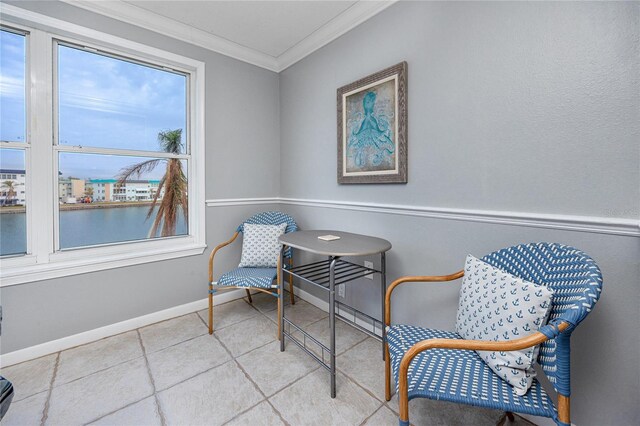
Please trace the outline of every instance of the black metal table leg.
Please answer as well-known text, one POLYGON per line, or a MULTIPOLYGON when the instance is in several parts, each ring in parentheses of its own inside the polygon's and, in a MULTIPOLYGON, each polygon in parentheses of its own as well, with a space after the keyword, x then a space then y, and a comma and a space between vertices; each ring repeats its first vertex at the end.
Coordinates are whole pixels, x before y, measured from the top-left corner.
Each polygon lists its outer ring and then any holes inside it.
POLYGON ((338 257, 330 257, 331 261, 329 271, 330 284, 329 287, 329 309, 330 331, 330 357, 331 391, 331 398, 336 398, 336 356, 335 333, 335 268, 338 257))

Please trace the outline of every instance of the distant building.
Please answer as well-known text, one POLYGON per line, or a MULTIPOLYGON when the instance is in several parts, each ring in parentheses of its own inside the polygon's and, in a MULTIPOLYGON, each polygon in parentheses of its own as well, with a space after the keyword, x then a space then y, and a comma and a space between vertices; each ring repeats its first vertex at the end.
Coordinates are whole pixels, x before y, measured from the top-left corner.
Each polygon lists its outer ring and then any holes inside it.
POLYGON ((93 192, 92 198, 94 202, 107 202, 116 201, 114 198, 114 187, 118 180, 112 179, 90 179, 84 184, 88 188, 92 188, 93 192))
MULTIPOLYGON (((152 201, 157 193, 159 184, 159 180, 128 180, 122 185, 115 184, 113 192, 113 201, 152 201)), ((162 192, 158 198, 162 198, 163 193, 162 192)))
MULTIPOLYGON (((152 201, 157 193, 160 180, 127 180, 123 185, 119 185, 117 179, 91 179, 85 180, 73 178, 59 178, 59 197, 61 202, 66 203, 73 203, 90 193, 93 202, 111 202, 152 201)), ((158 198, 161 199, 163 194, 163 190, 158 198)))
POLYGON ((71 184, 71 196, 74 198, 79 199, 85 196, 85 180, 81 179, 74 178, 70 178, 71 184))
POLYGON ((26 201, 25 189, 26 175, 25 170, 11 169, 0 169, 0 206, 15 205, 25 205, 26 201))

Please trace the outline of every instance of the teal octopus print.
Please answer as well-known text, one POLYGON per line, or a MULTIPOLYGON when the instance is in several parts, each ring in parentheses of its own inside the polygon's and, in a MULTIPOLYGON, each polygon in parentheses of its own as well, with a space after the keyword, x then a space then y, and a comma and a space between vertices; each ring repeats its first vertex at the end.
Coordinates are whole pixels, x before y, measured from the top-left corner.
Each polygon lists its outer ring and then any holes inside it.
POLYGON ((395 86, 393 81, 388 81, 350 96, 347 100, 347 124, 346 169, 347 173, 391 171, 396 169, 396 153, 394 128, 395 120, 394 114, 395 102, 395 86))

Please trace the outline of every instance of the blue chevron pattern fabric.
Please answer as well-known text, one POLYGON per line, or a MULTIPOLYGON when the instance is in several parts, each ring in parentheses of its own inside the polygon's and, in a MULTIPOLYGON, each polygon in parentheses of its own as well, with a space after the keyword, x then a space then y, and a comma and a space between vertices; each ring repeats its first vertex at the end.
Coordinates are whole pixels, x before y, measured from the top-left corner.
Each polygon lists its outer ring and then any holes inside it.
MULTIPOLYGON (((255 215, 246 220, 237 227, 237 232, 244 233, 244 225, 247 224, 272 225, 278 225, 283 223, 287 224, 285 231, 285 233, 295 232, 299 229, 295 221, 290 215, 277 211, 265 211, 267 212, 262 212, 255 215)), ((284 251, 284 258, 291 258, 292 254, 291 247, 284 251)))
MULTIPOLYGON (((528 282, 505 272, 468 254, 465 264, 464 276, 460 292, 456 326, 456 332, 464 339, 498 341, 512 340, 532 334, 545 324, 550 310, 553 292, 545 287, 528 282)), ((538 346, 515 351, 502 352, 484 351, 477 352, 491 369, 513 387, 516 395, 524 395, 529 388, 536 373, 533 365, 538 354, 538 346)))
POLYGON ((275 288, 278 286, 274 283, 277 273, 277 268, 237 268, 222 275, 219 279, 217 283, 218 286, 231 286, 247 288, 253 287, 270 289, 271 288, 275 288))
MULTIPOLYGON (((538 330, 550 339, 541 345, 537 361, 558 393, 570 397, 570 339, 572 331, 593 309, 601 294, 603 282, 601 273, 595 262, 583 252, 570 246, 554 243, 531 243, 506 248, 492 253, 482 258, 484 262, 524 280, 544 286, 553 292, 548 324, 538 330), (557 327, 563 321, 571 325, 561 333, 557 327)), ((533 379, 531 387, 525 395, 520 396, 493 371, 485 363, 475 351, 432 349, 421 353, 413 359, 408 372, 409 398, 421 397, 436 399, 553 418, 558 425, 567 426, 558 420, 554 405, 537 380, 533 379)), ((422 340, 435 338, 460 339, 458 333, 415 327, 408 325, 393 325, 387 329, 387 340, 393 373, 397 384, 400 361, 412 345, 422 340)))
MULTIPOLYGON (((549 319, 549 323, 569 322, 572 326, 556 337, 541 344, 538 362, 556 390, 563 395, 570 396, 570 337, 573 330, 592 310, 600 296, 603 284, 601 272, 593 259, 583 252, 573 247, 555 243, 531 243, 506 248, 492 253, 482 258, 482 260, 504 271, 528 281, 543 285, 551 289, 554 293, 549 319)), ((540 331, 546 334, 546 330, 552 326, 544 326, 540 331)))
MULTIPOLYGON (((432 349, 420 353, 410 364, 408 376, 409 392, 409 399, 420 397, 462 403, 482 407, 555 418, 556 414, 554 404, 537 380, 533 379, 531 389, 523 396, 519 396, 514 393, 513 388, 492 371, 475 351, 432 349)), ((387 339, 390 353, 392 370, 397 384, 398 374, 401 359, 408 349, 417 342, 431 338, 462 339, 457 333, 405 325, 393 325, 387 331, 387 339)))
MULTIPOLYGON (((211 284, 218 286, 229 286, 245 288, 250 288, 252 287, 270 289, 277 288, 277 284, 274 281, 277 275, 277 269, 274 267, 239 267, 222 275, 217 281, 211 284)), ((265 211, 257 214, 247 219, 236 228, 237 232, 244 233, 245 229, 245 224, 264 225, 277 225, 286 224, 285 233, 294 232, 299 229, 294 219, 290 216, 281 212, 275 211, 265 211)), ((284 258, 291 258, 292 254, 291 249, 287 249, 284 253, 284 258)), ((283 267, 287 267, 286 262, 283 267)))
POLYGON ((280 255, 281 245, 278 239, 284 232, 287 224, 283 223, 278 225, 266 225, 250 224, 246 223, 244 226, 244 233, 241 259, 239 267, 255 267, 272 268, 277 267, 277 263, 280 255))

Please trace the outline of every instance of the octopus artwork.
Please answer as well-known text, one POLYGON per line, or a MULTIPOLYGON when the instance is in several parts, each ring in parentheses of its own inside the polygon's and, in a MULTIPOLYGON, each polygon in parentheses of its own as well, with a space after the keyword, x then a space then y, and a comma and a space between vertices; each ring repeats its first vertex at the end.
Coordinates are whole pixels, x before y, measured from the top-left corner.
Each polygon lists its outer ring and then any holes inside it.
POLYGON ((346 172, 361 172, 394 170, 396 166, 395 153, 396 149, 394 141, 394 108, 395 102, 393 88, 384 83, 351 96, 348 102, 351 107, 347 118, 346 151, 346 172))

